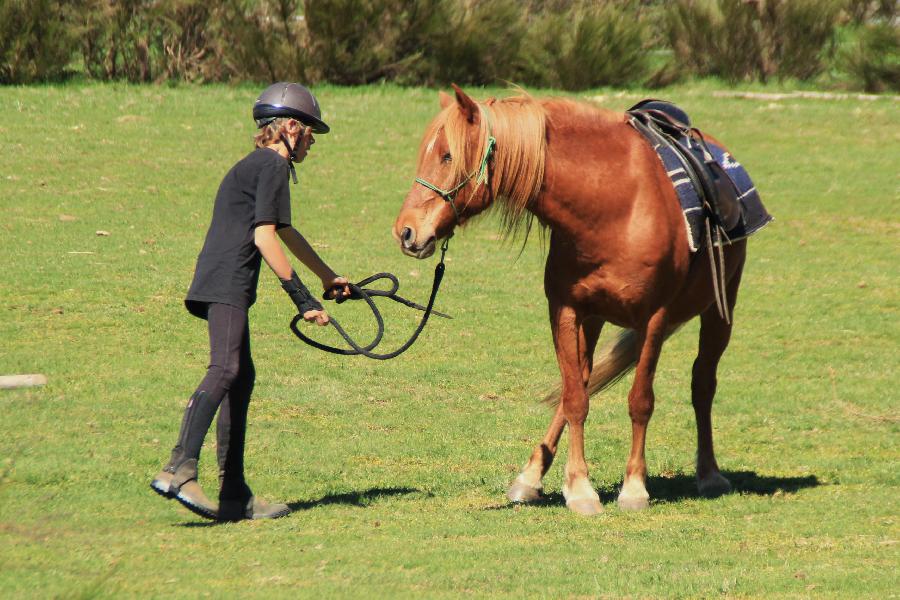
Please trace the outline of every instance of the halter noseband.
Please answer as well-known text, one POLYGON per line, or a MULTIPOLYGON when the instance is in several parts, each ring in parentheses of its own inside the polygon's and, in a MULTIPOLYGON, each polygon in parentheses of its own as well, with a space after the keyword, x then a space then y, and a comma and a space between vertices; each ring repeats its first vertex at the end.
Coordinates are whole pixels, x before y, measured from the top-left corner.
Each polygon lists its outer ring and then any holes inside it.
POLYGON ((479 105, 481 112, 485 117, 488 125, 488 133, 487 142, 484 155, 480 163, 479 168, 462 179, 457 185, 450 189, 446 190, 439 187, 421 178, 416 177, 415 182, 418 183, 440 195, 451 207, 454 213, 457 225, 460 221, 460 215, 458 210, 454 203, 455 196, 458 191, 467 185, 474 176, 476 187, 482 183, 486 183, 488 179, 488 164, 496 145, 496 140, 492 134, 492 126, 489 114, 485 108, 479 105))

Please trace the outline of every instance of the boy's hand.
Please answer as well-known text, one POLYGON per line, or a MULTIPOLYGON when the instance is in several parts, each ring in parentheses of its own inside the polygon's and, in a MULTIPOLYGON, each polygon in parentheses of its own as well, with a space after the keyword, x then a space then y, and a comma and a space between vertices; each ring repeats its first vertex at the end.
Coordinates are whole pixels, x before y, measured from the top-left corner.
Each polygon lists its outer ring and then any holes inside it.
POLYGON ((325 291, 325 295, 326 299, 335 300, 347 298, 351 296, 351 291, 349 287, 349 282, 345 277, 337 276, 330 280, 323 280, 322 284, 325 291))
POLYGON ((306 321, 311 323, 314 322, 320 326, 326 326, 329 322, 329 317, 326 311, 322 310, 309 310, 303 314, 303 319, 306 321))

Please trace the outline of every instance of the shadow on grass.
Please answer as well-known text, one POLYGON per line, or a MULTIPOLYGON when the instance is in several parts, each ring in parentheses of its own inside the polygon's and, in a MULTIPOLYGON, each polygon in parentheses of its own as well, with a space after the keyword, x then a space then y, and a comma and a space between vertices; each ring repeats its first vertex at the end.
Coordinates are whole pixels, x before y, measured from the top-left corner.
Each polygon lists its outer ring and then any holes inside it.
MULTIPOLYGON (((380 498, 413 494, 420 494, 426 497, 432 497, 431 492, 424 492, 416 488, 404 487, 393 487, 389 488, 372 488, 362 491, 356 491, 337 494, 330 494, 315 500, 299 500, 287 503, 292 512, 307 510, 318 507, 338 504, 365 507, 369 505, 380 498)), ((182 527, 214 527, 226 523, 214 521, 193 521, 177 524, 182 527)))
POLYGON ((288 505, 292 511, 305 510, 335 504, 341 504, 362 507, 367 506, 379 498, 412 494, 422 494, 426 496, 433 495, 415 488, 403 487, 393 487, 391 488, 373 488, 363 491, 349 492, 338 494, 330 494, 316 500, 299 501, 289 502, 288 505))
MULTIPOLYGON (((804 488, 815 487, 821 485, 817 477, 813 475, 796 477, 783 477, 759 475, 753 471, 722 471, 722 475, 731 482, 734 494, 751 494, 770 497, 778 492, 792 493, 804 488)), ((696 480, 693 475, 679 474, 672 477, 648 476, 647 487, 652 501, 657 503, 676 502, 687 499, 703 499, 697 491, 696 480)), ((619 491, 619 485, 597 490, 603 502, 616 501, 619 491)))
MULTIPOLYGON (((722 471, 722 475, 729 479, 733 487, 733 494, 750 494, 764 496, 772 496, 778 493, 792 493, 805 488, 816 487, 822 484, 815 475, 792 477, 783 477, 759 475, 752 471, 722 471)), ((672 477, 648 476, 647 487, 653 504, 676 502, 689 499, 715 499, 701 497, 697 489, 694 475, 679 474, 672 477)), ((622 483, 597 488, 601 503, 615 503, 622 483)), ((540 500, 529 504, 533 506, 557 506, 565 504, 565 499, 559 491, 544 495, 540 500)), ((515 507, 513 503, 489 507, 485 510, 500 510, 515 507)))

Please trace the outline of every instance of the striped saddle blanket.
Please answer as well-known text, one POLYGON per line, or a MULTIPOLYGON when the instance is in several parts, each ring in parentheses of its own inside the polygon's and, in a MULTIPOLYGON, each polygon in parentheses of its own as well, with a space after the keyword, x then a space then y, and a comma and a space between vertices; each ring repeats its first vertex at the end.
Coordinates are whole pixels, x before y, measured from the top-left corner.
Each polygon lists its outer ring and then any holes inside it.
POLYGON ((698 130, 692 129, 688 115, 676 106, 664 101, 650 100, 639 103, 629 110, 630 122, 652 145, 673 184, 683 211, 691 251, 696 252, 705 240, 707 219, 720 228, 722 243, 730 243, 747 237, 761 229, 773 219, 762 204, 756 189, 746 170, 728 151, 713 143, 704 140, 698 130))

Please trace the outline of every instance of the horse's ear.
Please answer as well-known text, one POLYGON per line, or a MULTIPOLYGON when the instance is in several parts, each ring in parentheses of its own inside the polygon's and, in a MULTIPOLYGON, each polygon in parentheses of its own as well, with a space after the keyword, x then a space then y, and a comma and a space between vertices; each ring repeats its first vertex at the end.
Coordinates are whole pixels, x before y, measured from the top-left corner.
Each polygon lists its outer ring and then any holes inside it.
POLYGON ((455 84, 451 84, 455 92, 457 102, 466 118, 469 123, 474 123, 479 111, 477 104, 455 84))
POLYGON ((441 108, 444 109, 448 107, 453 101, 453 98, 448 94, 441 90, 439 93, 439 100, 441 108))

